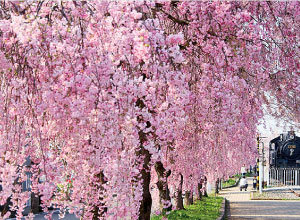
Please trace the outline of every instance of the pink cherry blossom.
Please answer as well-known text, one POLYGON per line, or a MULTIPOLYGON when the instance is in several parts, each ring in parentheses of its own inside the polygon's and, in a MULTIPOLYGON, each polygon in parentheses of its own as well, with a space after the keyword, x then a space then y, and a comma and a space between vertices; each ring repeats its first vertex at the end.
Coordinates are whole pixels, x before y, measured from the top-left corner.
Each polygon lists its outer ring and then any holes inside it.
MULTIPOLYGON (((254 163, 256 155, 256 145, 255 140, 258 124, 263 115, 263 105, 272 114, 299 122, 299 51, 298 46, 299 2, 262 1, 258 2, 173 1, 61 1, 51 0, 42 3, 31 1, 10 1, 0 5, 0 74, 0 154, 1 206, 11 196, 19 219, 29 197, 14 181, 24 181, 29 170, 32 174, 32 191, 37 195, 41 195, 44 211, 53 204, 63 211, 66 207, 82 219, 149 219, 151 204, 150 184, 155 188, 151 193, 155 194, 158 177, 154 168, 156 163, 161 162, 164 168, 172 174, 164 179, 173 194, 180 187, 181 175, 183 179, 183 190, 195 192, 198 183, 212 182, 219 178, 225 178, 239 171, 240 165, 254 163), (32 163, 31 167, 25 167, 25 161, 29 156, 32 163), (279 107, 275 112, 274 105, 279 107), (63 191, 56 188, 62 186, 63 191)), ((170 206, 170 200, 162 199, 165 210, 170 206)), ((8 213, 0 218, 8 218, 8 213)))

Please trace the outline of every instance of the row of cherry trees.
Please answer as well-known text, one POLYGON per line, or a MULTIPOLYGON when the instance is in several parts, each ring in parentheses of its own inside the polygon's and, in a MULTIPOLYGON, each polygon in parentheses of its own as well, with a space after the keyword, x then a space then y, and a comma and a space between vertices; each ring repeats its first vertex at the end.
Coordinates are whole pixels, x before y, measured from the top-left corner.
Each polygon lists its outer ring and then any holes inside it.
POLYGON ((0 8, 1 52, 0 136, 1 142, 0 153, 1 206, 11 196, 13 204, 10 210, 16 210, 19 219, 30 192, 23 192, 18 182, 25 180, 27 171, 32 172, 32 191, 37 195, 41 195, 44 210, 54 205, 62 209, 66 208, 85 219, 150 219, 152 200, 149 186, 155 184, 159 190, 161 209, 171 208, 169 188, 175 193, 176 208, 182 208, 182 190, 192 193, 205 178, 212 182, 219 178, 227 177, 238 171, 241 165, 252 163, 255 156, 255 143, 256 127, 263 114, 262 105, 266 105, 271 114, 299 120, 299 33, 299 2, 264 2, 144 1, 44 1, 3 1, 0 8), (23 165, 28 156, 33 163, 30 168, 23 165), (67 179, 72 179, 71 186, 67 179))

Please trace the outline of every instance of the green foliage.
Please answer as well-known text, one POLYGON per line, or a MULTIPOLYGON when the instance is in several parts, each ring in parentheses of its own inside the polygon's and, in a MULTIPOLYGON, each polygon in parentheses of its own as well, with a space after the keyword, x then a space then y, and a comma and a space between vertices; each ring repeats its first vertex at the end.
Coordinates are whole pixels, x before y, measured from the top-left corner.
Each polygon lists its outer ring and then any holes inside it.
MULTIPOLYGON (((222 181, 222 186, 224 187, 228 187, 232 186, 236 184, 236 181, 239 181, 237 180, 243 176, 240 174, 236 174, 227 180, 223 182, 222 181)), ((255 175, 253 174, 252 174, 249 172, 247 172, 245 176, 247 177, 251 177, 255 175)))
MULTIPOLYGON (((168 215, 164 215, 169 220, 214 220, 218 218, 220 214, 219 212, 223 198, 221 197, 203 197, 203 200, 199 201, 197 201, 192 205, 185 207, 185 210, 177 210, 171 211, 168 215)), ((151 217, 151 220, 161 220, 163 217, 163 215, 159 215, 160 216, 155 216, 151 217)))
POLYGON ((241 176, 241 174, 235 174, 234 177, 236 178, 240 178, 241 176))
POLYGON ((222 183, 223 188, 224 187, 227 187, 232 186, 236 184, 236 182, 234 178, 230 178, 230 179, 222 183))
POLYGON ((248 177, 254 176, 249 172, 247 172, 245 176, 248 177))
MULTIPOLYGON (((245 176, 248 177, 254 176, 254 174, 252 174, 249 172, 247 172, 245 176)), ((241 174, 237 174, 233 176, 237 178, 239 178, 243 176, 241 174)))

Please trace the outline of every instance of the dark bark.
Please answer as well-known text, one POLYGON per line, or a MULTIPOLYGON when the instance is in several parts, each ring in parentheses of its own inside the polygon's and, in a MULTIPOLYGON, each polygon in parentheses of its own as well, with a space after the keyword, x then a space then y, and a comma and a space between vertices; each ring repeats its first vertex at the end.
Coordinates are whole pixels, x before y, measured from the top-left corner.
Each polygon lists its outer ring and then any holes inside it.
POLYGON ((207 179, 208 178, 204 177, 204 184, 205 188, 204 193, 204 197, 208 197, 207 190, 207 179))
MULTIPOLYGON (((97 220, 101 218, 104 218, 106 211, 107 213, 107 208, 104 202, 103 201, 103 197, 99 197, 100 205, 100 207, 104 207, 100 209, 99 210, 99 206, 94 207, 93 214, 93 220, 97 220)), ((97 177, 100 183, 99 189, 103 191, 105 190, 103 186, 103 185, 107 183, 107 180, 106 182, 105 177, 103 171, 102 171, 95 177, 97 177)))
POLYGON ((181 210, 184 209, 183 203, 182 192, 183 180, 183 176, 184 175, 180 174, 180 183, 177 189, 176 190, 175 201, 175 205, 177 210, 181 210))
POLYGON ((146 140, 146 135, 143 131, 139 131, 139 136, 141 145, 138 151, 138 156, 143 159, 142 164, 143 162, 143 168, 141 172, 142 187, 143 193, 142 200, 139 209, 139 220, 150 220, 151 209, 152 203, 152 198, 150 192, 150 182, 151 178, 150 171, 150 166, 149 168, 150 163, 151 155, 148 150, 146 150, 143 146, 143 144, 146 140))
POLYGON ((197 191, 197 200, 202 200, 202 194, 201 190, 202 188, 202 182, 200 182, 199 184, 198 182, 197 191))
POLYGON ((39 196, 34 194, 35 193, 31 193, 31 211, 34 215, 35 214, 39 213, 40 209, 40 201, 39 196))
MULTIPOLYGON (((137 181, 141 181, 142 187, 142 198, 139 209, 139 215, 138 220, 150 220, 152 202, 152 198, 150 192, 150 182, 151 178, 150 171, 150 165, 151 155, 149 151, 144 148, 144 145, 148 138, 146 133, 145 133, 139 128, 138 136, 139 135, 140 146, 136 151, 136 156, 142 160, 137 162, 138 167, 140 162, 141 164, 143 168, 141 171, 140 175, 136 177, 137 181)), ((136 106, 140 108, 140 109, 144 109, 146 106, 143 99, 139 98, 136 102, 136 106)), ((146 128, 150 128, 152 126, 150 122, 148 121, 144 121, 144 119, 142 115, 138 115, 140 116, 137 116, 137 121, 142 122, 146 122, 146 128)), ((146 75, 144 75, 144 80, 146 77, 146 75)))
POLYGON ((168 187, 167 179, 170 175, 171 173, 170 169, 169 171, 166 171, 162 163, 160 161, 155 163, 155 169, 157 173, 158 177, 158 180, 156 184, 158 188, 159 192, 159 203, 160 211, 163 212, 169 211, 172 210, 172 206, 171 202, 170 193, 168 187), (166 208, 165 207, 165 203, 169 203, 171 205, 166 208))
POLYGON ((152 8, 152 11, 155 13, 160 11, 161 12, 165 14, 168 18, 169 19, 173 21, 175 23, 182 25, 188 25, 189 23, 189 21, 180 19, 173 16, 162 9, 162 7, 163 5, 159 3, 156 3, 155 6, 155 8, 152 8))
POLYGON ((188 206, 193 204, 193 196, 191 191, 186 191, 185 193, 184 202, 185 206, 188 206))
POLYGON ((218 177, 215 183, 215 193, 218 194, 219 192, 219 179, 218 177))
POLYGON ((143 154, 144 156, 144 162, 143 169, 141 172, 143 194, 143 198, 140 205, 139 212, 139 220, 150 220, 151 209, 152 203, 152 199, 149 188, 150 184, 150 177, 151 179, 149 168, 148 166, 150 161, 150 155, 149 151, 143 148, 140 151, 142 156, 143 154))
POLYGON ((9 211, 9 207, 10 199, 7 199, 6 203, 3 205, 1 212, 1 216, 3 216, 9 211))

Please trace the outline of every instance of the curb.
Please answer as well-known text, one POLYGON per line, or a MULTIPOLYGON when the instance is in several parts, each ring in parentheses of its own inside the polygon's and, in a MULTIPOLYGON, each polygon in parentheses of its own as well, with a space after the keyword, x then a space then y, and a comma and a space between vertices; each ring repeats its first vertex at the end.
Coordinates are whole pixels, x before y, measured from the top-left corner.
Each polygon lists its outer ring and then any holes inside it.
POLYGON ((225 220, 226 216, 226 205, 227 203, 226 200, 227 202, 226 198, 224 198, 221 205, 220 212, 220 216, 215 220, 225 220))

